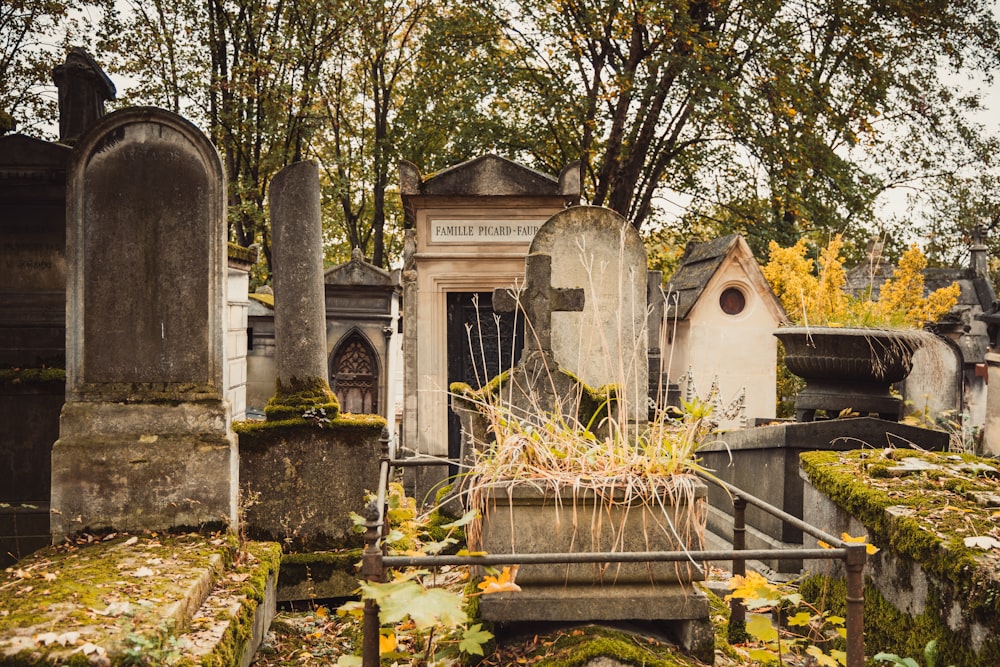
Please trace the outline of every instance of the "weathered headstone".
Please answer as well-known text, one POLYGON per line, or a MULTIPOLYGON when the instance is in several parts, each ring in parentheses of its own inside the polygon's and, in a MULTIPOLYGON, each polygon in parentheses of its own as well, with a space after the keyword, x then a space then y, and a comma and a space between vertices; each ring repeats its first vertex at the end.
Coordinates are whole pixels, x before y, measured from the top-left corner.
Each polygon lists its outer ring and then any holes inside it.
MULTIPOLYGON (((536 233, 527 258, 523 289, 494 291, 494 309, 505 310, 516 304, 525 317, 525 347, 521 359, 497 390, 500 406, 528 423, 540 418, 543 439, 553 412, 571 421, 579 415, 584 384, 597 388, 615 385, 618 422, 645 423, 648 413, 647 256, 637 232, 623 217, 608 209, 584 206, 557 212, 536 233)), ((672 634, 683 647, 704 661, 712 659, 712 639, 707 598, 690 588, 691 581, 705 578, 702 569, 644 564, 635 568, 610 566, 606 579, 602 568, 568 566, 528 567, 521 570, 518 592, 484 598, 479 609, 483 619, 499 623, 647 621, 672 634)), ((631 505, 609 479, 598 494, 584 484, 555 495, 546 481, 537 486, 497 480, 483 521, 481 549, 490 553, 599 552, 603 549, 628 551, 670 551, 679 548, 675 532, 666 529, 662 507, 653 502, 646 506, 631 505), (574 515, 561 526, 560 510, 574 515)), ((472 406, 462 418, 474 445, 488 442, 488 435, 478 426, 472 406)), ((666 510, 675 522, 683 512, 698 511, 691 506, 666 510)), ((487 489, 496 480, 483 482, 487 489)))
POLYGON ((238 457, 223 380, 226 291, 226 209, 222 164, 214 147, 196 127, 176 114, 154 108, 133 108, 109 115, 77 143, 69 171, 67 245, 67 396, 52 457, 52 531, 55 538, 83 529, 152 530, 237 523, 238 457))
POLYGON ((272 226, 274 269, 274 313, 276 352, 277 390, 266 410, 269 421, 301 416, 305 409, 323 409, 330 420, 337 416, 338 406, 327 381, 325 298, 323 275, 323 250, 318 169, 313 162, 298 162, 284 168, 274 178, 270 187, 270 206, 272 226))
MULTIPOLYGON (((638 422, 647 419, 648 373, 647 293, 646 252, 638 233, 623 217, 608 209, 586 206, 570 207, 552 216, 538 231, 532 242, 526 262, 525 283, 517 298, 526 320, 525 349, 521 367, 537 363, 532 352, 544 354, 551 371, 565 369, 594 389, 613 384, 618 386, 619 405, 628 421, 638 422)), ((500 310, 512 308, 510 290, 498 290, 493 304, 500 310)), ((541 391, 551 379, 538 377, 541 391)))

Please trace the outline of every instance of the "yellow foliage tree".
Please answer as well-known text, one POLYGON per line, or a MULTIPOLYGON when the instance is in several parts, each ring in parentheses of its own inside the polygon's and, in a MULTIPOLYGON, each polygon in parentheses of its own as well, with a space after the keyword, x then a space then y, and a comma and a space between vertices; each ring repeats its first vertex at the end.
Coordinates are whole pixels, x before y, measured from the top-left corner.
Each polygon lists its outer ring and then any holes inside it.
POLYGON ((937 290, 924 298, 924 277, 922 272, 927 263, 924 254, 916 245, 912 245, 903 255, 891 279, 883 284, 876 307, 879 316, 893 326, 904 326, 915 327, 927 322, 934 322, 948 312, 955 304, 960 293, 960 286, 956 283, 937 290))
POLYGON ((891 279, 883 283, 878 301, 872 301, 869 297, 851 298, 845 293, 846 276, 840 251, 843 244, 841 236, 837 234, 819 255, 818 275, 814 275, 814 261, 806 258, 807 246, 803 238, 793 246, 784 249, 772 241, 769 246, 771 256, 763 272, 791 320, 799 324, 819 326, 859 326, 889 328, 914 328, 941 318, 956 304, 960 291, 958 283, 936 290, 925 298, 923 270, 926 266, 926 257, 915 244, 904 253, 891 279))
POLYGON ((838 255, 843 244, 841 236, 837 234, 819 256, 818 276, 814 274, 814 261, 806 257, 807 247, 805 239, 801 239, 793 246, 784 249, 772 240, 769 245, 770 260, 763 268, 763 272, 792 321, 818 325, 842 320, 848 311, 848 298, 843 289, 846 283, 846 274, 843 268, 843 258, 838 255))

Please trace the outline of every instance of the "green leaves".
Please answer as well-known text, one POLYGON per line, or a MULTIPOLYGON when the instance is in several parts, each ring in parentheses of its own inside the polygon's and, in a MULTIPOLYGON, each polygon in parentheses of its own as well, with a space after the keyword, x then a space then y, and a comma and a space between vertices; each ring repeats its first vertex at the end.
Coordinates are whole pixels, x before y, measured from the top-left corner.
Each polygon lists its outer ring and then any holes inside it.
POLYGON ((364 597, 375 601, 379 606, 381 623, 387 625, 397 624, 407 618, 413 622, 418 630, 427 630, 439 625, 454 627, 463 624, 467 618, 463 609, 464 598, 461 594, 438 588, 426 588, 414 580, 418 573, 411 573, 394 581, 386 583, 361 583, 361 589, 364 597))
POLYGON ((466 630, 459 645, 461 651, 470 655, 484 655, 483 646, 491 640, 494 635, 488 631, 482 630, 482 624, 477 623, 466 630))
POLYGON ((750 616, 746 624, 746 631, 759 641, 767 643, 773 642, 778 639, 778 631, 773 625, 769 617, 758 614, 750 616))

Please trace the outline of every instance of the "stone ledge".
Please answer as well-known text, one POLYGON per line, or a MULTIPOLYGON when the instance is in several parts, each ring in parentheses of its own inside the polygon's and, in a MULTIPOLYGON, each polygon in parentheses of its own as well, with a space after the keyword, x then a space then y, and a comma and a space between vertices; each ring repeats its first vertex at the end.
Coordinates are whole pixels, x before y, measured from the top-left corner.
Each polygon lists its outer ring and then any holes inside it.
MULTIPOLYGON (((834 534, 862 535, 881 550, 869 557, 865 570, 866 586, 865 643, 899 655, 918 655, 929 639, 937 639, 939 654, 958 667, 1000 664, 1000 549, 994 543, 997 515, 977 505, 977 493, 1000 491, 1000 473, 995 462, 966 455, 898 450, 861 450, 850 452, 812 452, 801 455, 802 473, 806 480, 803 520, 834 534), (907 461, 913 457, 924 461, 920 466, 907 461)), ((806 568, 836 578, 842 576, 842 568, 837 561, 806 563, 806 568)))
POLYGON ((198 534, 158 536, 154 533, 140 536, 118 536, 107 541, 50 547, 18 562, 0 577, 0 665, 23 666, 61 664, 121 665, 138 655, 176 659, 176 664, 248 665, 274 613, 274 591, 281 551, 277 544, 249 543, 244 550, 236 550, 229 537, 209 538, 198 534))

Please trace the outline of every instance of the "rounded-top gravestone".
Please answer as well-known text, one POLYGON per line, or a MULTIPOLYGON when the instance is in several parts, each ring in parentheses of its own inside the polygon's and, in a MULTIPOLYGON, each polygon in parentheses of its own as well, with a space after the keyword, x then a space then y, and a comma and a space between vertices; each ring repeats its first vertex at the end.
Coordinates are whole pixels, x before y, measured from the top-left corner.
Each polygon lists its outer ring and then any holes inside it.
POLYGON ((67 242, 67 398, 60 419, 60 436, 52 451, 52 531, 55 539, 80 530, 163 530, 237 523, 238 457, 229 404, 224 397, 223 315, 226 305, 226 209, 222 164, 212 144, 194 125, 176 114, 155 108, 132 108, 108 115, 76 143, 68 176, 67 242))

